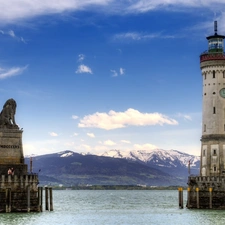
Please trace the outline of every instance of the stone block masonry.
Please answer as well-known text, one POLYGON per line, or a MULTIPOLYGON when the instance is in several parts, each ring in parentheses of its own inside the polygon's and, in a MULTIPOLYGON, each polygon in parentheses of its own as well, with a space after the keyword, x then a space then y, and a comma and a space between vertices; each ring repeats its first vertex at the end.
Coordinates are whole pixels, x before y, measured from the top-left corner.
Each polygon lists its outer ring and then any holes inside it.
POLYGON ((188 190, 187 208, 210 209, 225 209, 225 177, 211 176, 201 177, 203 176, 190 176, 188 180, 188 190))
POLYGON ((31 175, 1 175, 0 178, 0 212, 29 212, 31 211, 36 212, 40 211, 40 205, 38 195, 38 187, 37 189, 38 181, 38 177, 35 173, 31 175))

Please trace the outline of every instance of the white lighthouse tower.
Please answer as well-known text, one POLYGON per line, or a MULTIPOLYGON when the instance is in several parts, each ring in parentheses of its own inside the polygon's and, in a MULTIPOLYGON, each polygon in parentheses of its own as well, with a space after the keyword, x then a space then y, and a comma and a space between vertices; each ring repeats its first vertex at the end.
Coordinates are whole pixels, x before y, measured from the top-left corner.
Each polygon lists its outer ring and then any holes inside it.
POLYGON ((200 176, 221 176, 223 173, 225 176, 225 59, 223 39, 225 38, 225 36, 217 34, 217 23, 215 20, 214 25, 214 35, 207 37, 208 43, 208 51, 204 52, 200 57, 200 65, 202 74, 203 84, 203 102, 202 125, 202 136, 201 140, 202 144, 201 149, 201 161, 200 176))
POLYGON ((201 148, 201 155, 200 176, 189 176, 188 183, 187 208, 194 208, 225 209, 225 57, 223 40, 225 36, 217 34, 217 23, 215 20, 214 25, 214 35, 209 36, 207 37, 208 43, 208 50, 200 55, 200 64, 203 82, 203 97, 202 127, 201 148))

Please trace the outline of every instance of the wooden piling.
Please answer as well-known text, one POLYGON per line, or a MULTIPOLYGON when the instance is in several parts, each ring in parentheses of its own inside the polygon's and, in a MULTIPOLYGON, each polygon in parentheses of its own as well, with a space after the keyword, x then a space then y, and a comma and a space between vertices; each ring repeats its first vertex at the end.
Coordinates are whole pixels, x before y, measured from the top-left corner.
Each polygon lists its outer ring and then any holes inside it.
POLYGON ((179 208, 182 209, 183 209, 183 189, 184 188, 180 187, 179 186, 178 191, 179 204, 179 208))
POLYGON ((53 211, 53 198, 52 191, 52 187, 50 187, 49 190, 50 204, 50 211, 53 211))
POLYGON ((6 188, 6 212, 11 212, 11 189, 10 188, 6 188))
POLYGON ((180 187, 178 187, 178 203, 179 201, 178 205, 179 203, 179 209, 181 205, 180 191, 180 187))
POLYGON ((181 207, 183 210, 183 188, 181 186, 181 207))
POLYGON ((40 189, 42 188, 38 187, 38 211, 41 212, 40 205, 41 207, 40 194, 40 189))
POLYGON ((43 187, 41 187, 41 191, 40 196, 41 200, 40 198, 41 207, 42 208, 40 208, 42 213, 43 209, 43 187))
POLYGON ((11 212, 11 201, 12 203, 11 198, 11 188, 9 188, 9 212, 11 212))
POLYGON ((196 203, 198 210, 199 208, 199 188, 197 186, 196 191, 196 203))
POLYGON ((30 212, 30 185, 28 185, 27 188, 27 212, 30 212))
POLYGON ((48 187, 45 187, 45 209, 48 210, 49 210, 48 196, 48 187))
POLYGON ((212 188, 210 186, 209 191, 209 208, 212 209, 212 188))
POLYGON ((39 206, 38 211, 40 212, 44 211, 42 209, 43 195, 43 187, 38 187, 38 208, 39 206))
POLYGON ((8 211, 8 189, 7 187, 5 191, 6 203, 6 209, 5 209, 7 213, 8 211))
POLYGON ((187 208, 191 207, 190 206, 190 187, 188 187, 187 190, 187 208))

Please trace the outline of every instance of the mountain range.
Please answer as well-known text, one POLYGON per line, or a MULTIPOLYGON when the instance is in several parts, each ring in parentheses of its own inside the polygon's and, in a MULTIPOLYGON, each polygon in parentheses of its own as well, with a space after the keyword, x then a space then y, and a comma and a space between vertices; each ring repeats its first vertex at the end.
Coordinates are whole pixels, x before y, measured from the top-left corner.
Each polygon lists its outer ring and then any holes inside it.
POLYGON ((103 156, 107 156, 117 158, 127 158, 125 159, 136 161, 149 166, 150 167, 155 168, 172 175, 179 176, 187 176, 188 174, 188 165, 190 161, 190 172, 193 174, 197 174, 199 170, 200 164, 200 157, 192 155, 175 150, 168 150, 156 149, 154 150, 149 151, 143 150, 139 150, 126 152, 122 152, 118 150, 111 150, 101 155, 103 156))
MULTIPOLYGON (((55 185, 62 184, 66 186, 73 185, 137 185, 160 186, 165 186, 186 185, 189 172, 192 174, 199 174, 200 158, 192 155, 174 150, 168 150, 156 149, 151 151, 142 150, 125 152, 118 150, 111 150, 100 155, 93 155, 89 153, 84 154, 66 150, 58 153, 36 156, 32 156, 32 172, 39 173, 39 179, 41 184, 48 184, 55 185), (190 172, 188 168, 190 162, 190 172)), ((30 166, 30 157, 25 157, 25 162, 30 166)))

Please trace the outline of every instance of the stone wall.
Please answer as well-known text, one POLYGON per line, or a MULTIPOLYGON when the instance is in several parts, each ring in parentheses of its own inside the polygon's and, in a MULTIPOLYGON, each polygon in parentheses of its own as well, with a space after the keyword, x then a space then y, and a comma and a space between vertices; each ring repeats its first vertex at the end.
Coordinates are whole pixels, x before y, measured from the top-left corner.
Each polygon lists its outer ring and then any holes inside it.
POLYGON ((225 176, 190 176, 188 180, 188 187, 187 204, 187 208, 194 208, 211 209, 209 208, 216 209, 225 209, 225 176))
POLYGON ((24 159, 22 141, 22 130, 10 129, 6 130, 0 129, 0 164, 24 164, 24 159))
POLYGON ((32 174, 28 175, 1 175, 0 178, 0 212, 17 212, 24 211, 28 212, 32 211, 36 212, 40 211, 40 205, 38 193, 38 178, 37 174, 32 174))

